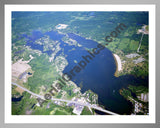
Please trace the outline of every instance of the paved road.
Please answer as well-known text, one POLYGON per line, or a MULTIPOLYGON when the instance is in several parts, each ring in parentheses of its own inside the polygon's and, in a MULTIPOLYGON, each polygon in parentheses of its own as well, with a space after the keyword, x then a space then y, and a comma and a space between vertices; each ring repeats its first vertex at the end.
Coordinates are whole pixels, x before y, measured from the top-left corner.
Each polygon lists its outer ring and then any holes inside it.
MULTIPOLYGON (((100 111, 113 115, 119 115, 115 113, 104 109, 95 105, 92 105, 88 103, 82 103, 75 101, 62 99, 53 98, 53 96, 51 100, 56 101, 63 101, 64 102, 77 104, 82 106, 86 106, 92 108, 93 108, 100 111)), ((12 85, 14 85, 24 90, 25 91, 26 91, 32 95, 40 98, 45 100, 44 96, 36 94, 21 86, 16 83, 13 83, 12 81, 12 85)))

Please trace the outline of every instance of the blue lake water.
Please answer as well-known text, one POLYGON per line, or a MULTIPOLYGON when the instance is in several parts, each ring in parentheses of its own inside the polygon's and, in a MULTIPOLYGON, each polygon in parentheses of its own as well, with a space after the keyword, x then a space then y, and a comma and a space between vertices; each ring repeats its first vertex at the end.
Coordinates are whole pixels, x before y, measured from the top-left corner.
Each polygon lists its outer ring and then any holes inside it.
MULTIPOLYGON (((119 93, 119 89, 123 88, 121 87, 125 87, 129 84, 132 84, 137 85, 141 83, 144 85, 144 81, 140 79, 133 76, 128 75, 119 77, 118 78, 114 76, 114 74, 116 70, 116 64, 111 51, 106 48, 102 49, 99 54, 92 58, 88 64, 78 73, 74 76, 73 75, 71 80, 75 82, 77 85, 82 87, 82 92, 84 92, 89 89, 98 94, 98 102, 104 106, 108 110, 121 114, 130 114, 133 108, 132 107, 131 103, 123 98, 119 93)), ((60 46, 62 49, 55 55, 57 56, 63 51, 66 56, 67 54, 66 60, 67 58, 68 64, 64 70, 63 73, 69 73, 73 68, 73 67, 77 65, 78 64, 74 62, 75 59, 78 63, 79 62, 84 59, 81 57, 84 56, 89 55, 89 54, 86 49, 87 48, 96 48, 98 44, 98 43, 92 40, 89 40, 82 37, 74 34, 72 33, 68 33, 68 36, 76 41, 84 47, 81 47, 71 46, 66 43, 62 41, 62 39, 65 35, 60 34, 57 32, 53 31, 47 32, 43 34, 39 31, 34 31, 31 36, 22 35, 26 38, 27 42, 26 45, 30 46, 33 49, 37 49, 43 52, 44 53, 48 53, 46 54, 51 55, 53 51, 49 50, 44 52, 43 51, 43 45, 35 44, 35 40, 40 38, 44 36, 44 35, 48 35, 52 40, 56 41, 56 40, 60 42, 60 46), (72 50, 70 49, 75 48, 75 50, 70 51, 72 50)))

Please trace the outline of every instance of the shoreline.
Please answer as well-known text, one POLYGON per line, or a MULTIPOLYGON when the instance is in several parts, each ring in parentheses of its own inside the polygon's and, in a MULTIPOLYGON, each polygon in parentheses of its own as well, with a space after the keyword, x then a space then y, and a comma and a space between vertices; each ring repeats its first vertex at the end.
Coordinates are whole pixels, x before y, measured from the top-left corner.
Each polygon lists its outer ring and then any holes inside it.
POLYGON ((117 68, 115 74, 115 76, 118 76, 116 74, 118 74, 116 73, 122 70, 122 65, 120 57, 116 54, 113 54, 114 60, 115 58, 117 68))

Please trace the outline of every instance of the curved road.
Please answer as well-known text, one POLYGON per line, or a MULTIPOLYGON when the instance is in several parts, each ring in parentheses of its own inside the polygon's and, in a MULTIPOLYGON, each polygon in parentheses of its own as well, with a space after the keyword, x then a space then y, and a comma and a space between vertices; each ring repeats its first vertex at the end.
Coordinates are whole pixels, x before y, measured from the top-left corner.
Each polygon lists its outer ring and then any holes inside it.
MULTIPOLYGON (((53 96, 51 100, 56 101, 63 101, 64 102, 77 104, 82 106, 86 106, 92 108, 93 108, 100 111, 113 115, 118 115, 118 114, 104 109, 95 105, 92 105, 88 103, 88 104, 78 102, 69 100, 61 99, 53 98, 53 96)), ((32 95, 33 95, 40 98, 45 100, 44 96, 42 96, 32 92, 25 88, 21 86, 16 83, 13 83, 12 81, 12 85, 14 85, 24 90, 25 91, 26 91, 32 95)))

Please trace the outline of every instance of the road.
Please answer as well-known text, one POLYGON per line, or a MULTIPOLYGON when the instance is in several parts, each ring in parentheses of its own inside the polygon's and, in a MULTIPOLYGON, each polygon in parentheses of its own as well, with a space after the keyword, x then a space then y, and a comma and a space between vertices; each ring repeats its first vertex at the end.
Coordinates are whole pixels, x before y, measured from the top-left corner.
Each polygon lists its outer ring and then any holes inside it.
MULTIPOLYGON (((104 109, 95 105, 92 105, 88 103, 82 103, 75 101, 62 99, 53 98, 52 96, 51 100, 56 101, 60 101, 69 103, 73 103, 78 105, 85 106, 98 110, 112 115, 118 115, 118 114, 104 109)), ((37 94, 32 92, 25 88, 21 86, 16 83, 12 82, 12 85, 14 85, 20 88, 34 96, 38 97, 44 100, 45 100, 44 96, 40 95, 37 94)))
POLYGON ((138 53, 141 46, 141 44, 143 37, 144 33, 142 33, 141 39, 139 45, 139 47, 138 47, 137 51, 138 53))

